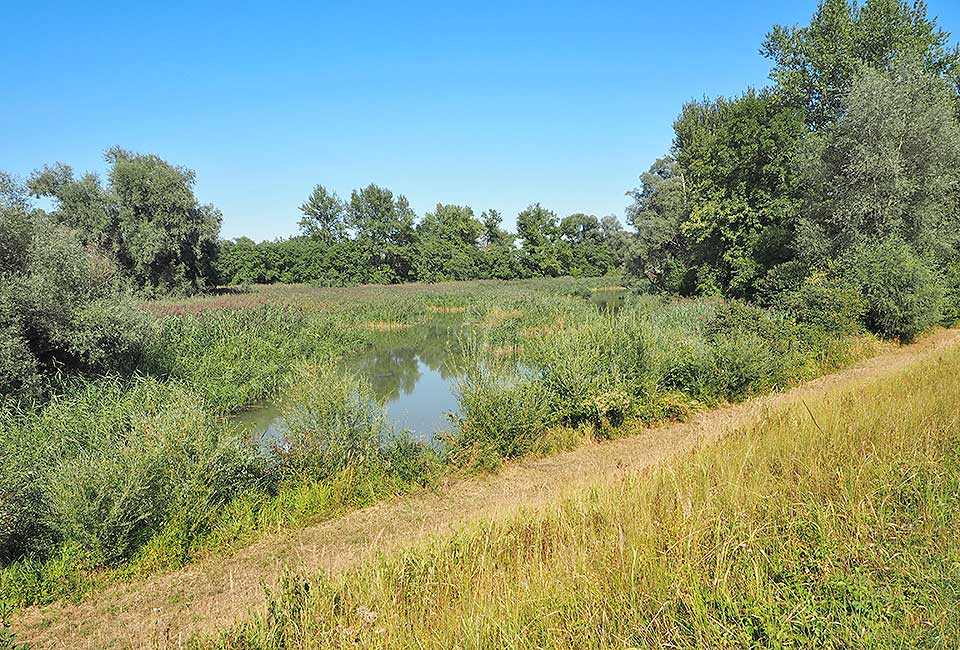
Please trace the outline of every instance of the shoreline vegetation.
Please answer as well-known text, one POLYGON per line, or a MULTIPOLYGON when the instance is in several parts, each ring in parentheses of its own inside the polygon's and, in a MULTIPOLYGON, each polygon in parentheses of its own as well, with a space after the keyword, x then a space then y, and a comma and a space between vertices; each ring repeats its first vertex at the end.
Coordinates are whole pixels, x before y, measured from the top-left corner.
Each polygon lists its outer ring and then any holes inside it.
POLYGON ((616 314, 603 311, 587 299, 593 287, 611 284, 603 278, 423 286, 421 290, 363 287, 348 297, 340 290, 290 287, 291 306, 281 290, 271 289, 271 303, 185 314, 178 309, 152 321, 144 372, 127 380, 105 379, 68 385, 38 409, 5 409, 0 420, 7 489, 16 497, 9 560, 0 570, 0 585, 9 608, 78 596, 107 582, 173 569, 208 553, 248 543, 261 531, 315 522, 393 495, 430 486, 446 473, 496 469, 504 460, 570 448, 582 440, 616 437, 626 422, 654 423, 791 385, 875 351, 881 344, 873 337, 829 331, 742 303, 628 295, 616 314), (463 340, 464 378, 459 388, 459 412, 439 445, 427 446, 391 429, 363 380, 329 362, 367 344, 367 323, 380 322, 414 333, 418 323, 454 317, 471 336, 463 340), (267 459, 228 425, 225 416, 280 394, 288 444, 267 459), (494 371, 505 345, 524 367, 494 371))
POLYGON ((641 473, 627 475, 504 520, 476 522, 335 574, 287 575, 278 589, 267 593, 267 608, 219 633, 194 639, 186 647, 197 649, 320 647, 433 648, 468 647, 556 648, 693 647, 954 647, 960 640, 958 573, 960 508, 960 396, 954 379, 960 371, 960 349, 955 345, 879 379, 832 386, 815 397, 769 410, 756 424, 739 428, 717 442, 641 473))

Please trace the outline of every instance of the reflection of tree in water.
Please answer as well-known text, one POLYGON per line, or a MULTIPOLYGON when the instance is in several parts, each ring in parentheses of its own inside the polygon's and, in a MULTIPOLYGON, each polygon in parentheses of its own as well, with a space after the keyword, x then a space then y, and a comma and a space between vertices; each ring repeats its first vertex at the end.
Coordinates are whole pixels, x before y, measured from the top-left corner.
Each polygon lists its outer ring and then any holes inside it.
POLYGON ((375 336, 372 347, 361 354, 345 359, 344 364, 346 368, 364 377, 369 381, 378 400, 388 402, 396 399, 402 394, 410 394, 421 378, 418 360, 434 371, 438 371, 444 380, 450 378, 456 366, 455 358, 459 355, 460 345, 455 333, 457 329, 443 324, 431 323, 430 324, 396 332, 379 333, 375 336))
POLYGON ((416 351, 411 348, 374 348, 361 355, 345 360, 346 367, 369 381, 377 399, 382 402, 393 401, 402 393, 406 394, 412 392, 420 377, 416 351))

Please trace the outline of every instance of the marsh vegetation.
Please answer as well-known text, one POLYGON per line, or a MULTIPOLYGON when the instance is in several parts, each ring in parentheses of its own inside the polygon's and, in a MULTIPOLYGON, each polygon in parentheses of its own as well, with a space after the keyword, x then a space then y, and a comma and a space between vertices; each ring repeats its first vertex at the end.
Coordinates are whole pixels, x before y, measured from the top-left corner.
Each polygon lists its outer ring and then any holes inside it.
POLYGON ((237 296, 252 305, 207 309, 218 297, 147 305, 165 314, 148 318, 142 364, 131 377, 65 381, 51 398, 32 407, 8 405, 0 420, 3 455, 3 566, 0 575, 5 600, 19 606, 77 595, 103 581, 173 568, 210 552, 246 543, 260 532, 328 517, 387 496, 421 488, 447 474, 496 467, 507 459, 569 448, 582 440, 616 437, 623 422, 680 418, 699 409, 790 385, 873 350, 878 343, 855 331, 829 331, 816 324, 735 302, 673 299, 592 291, 610 280, 559 280, 349 290, 296 288, 237 296), (389 411, 389 401, 421 381, 420 363, 447 377, 450 402, 431 398, 421 413, 437 428, 418 431, 389 411), (272 441, 256 440, 236 417, 267 402, 274 403, 280 432, 272 441), (597 307, 594 294, 617 295, 617 310, 597 307), (395 329, 371 328, 371 323, 396 325, 395 329))

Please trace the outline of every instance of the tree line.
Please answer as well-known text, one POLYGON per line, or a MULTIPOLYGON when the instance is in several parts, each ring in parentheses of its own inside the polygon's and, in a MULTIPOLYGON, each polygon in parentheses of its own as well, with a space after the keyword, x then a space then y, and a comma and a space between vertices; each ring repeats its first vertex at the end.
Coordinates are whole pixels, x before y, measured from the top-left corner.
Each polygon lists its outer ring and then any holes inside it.
POLYGON ((797 312, 815 310, 823 318, 863 324, 876 333, 908 339, 932 324, 957 320, 960 306, 960 50, 928 14, 924 2, 822 0, 808 26, 776 26, 768 33, 761 52, 772 61, 771 86, 735 97, 689 102, 675 121, 673 147, 643 175, 626 215, 637 234, 625 270, 632 283, 651 291, 744 299, 797 312))
POLYGON ((599 276, 622 267, 630 242, 628 234, 615 216, 598 217, 580 213, 562 217, 536 203, 518 214, 516 235, 503 228, 501 213, 490 209, 477 216, 471 207, 439 203, 419 220, 404 196, 373 184, 354 191, 346 201, 318 184, 301 207, 300 236, 258 243, 246 237, 221 242, 217 267, 219 280, 224 284, 269 283, 273 282, 339 285, 366 283, 388 284, 400 282, 573 276, 599 276))

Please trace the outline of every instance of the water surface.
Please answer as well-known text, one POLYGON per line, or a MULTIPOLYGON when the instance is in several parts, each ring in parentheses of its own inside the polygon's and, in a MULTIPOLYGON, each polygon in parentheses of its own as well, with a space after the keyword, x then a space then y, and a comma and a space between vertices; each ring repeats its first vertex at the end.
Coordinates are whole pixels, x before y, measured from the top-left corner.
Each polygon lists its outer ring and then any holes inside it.
MULTIPOLYGON (((438 433, 451 429, 450 414, 455 413, 458 405, 454 389, 459 373, 459 326, 446 322, 431 322, 405 330, 375 334, 372 346, 356 354, 349 355, 336 362, 347 371, 363 377, 371 386, 375 399, 384 406, 388 420, 398 431, 407 430, 416 437, 429 442, 438 433)), ((261 405, 237 415, 234 420, 254 436, 265 450, 283 438, 284 430, 279 405, 270 403, 261 405)))
MULTIPOLYGON (((439 433, 451 429, 451 414, 455 414, 458 406, 455 389, 460 373, 460 337, 462 330, 456 317, 438 317, 430 321, 404 330, 376 333, 370 347, 336 362, 345 370, 363 377, 371 386, 375 399, 384 406, 388 420, 397 431, 405 430, 425 441, 430 441, 439 433)), ((254 436, 265 451, 285 436, 279 405, 267 403, 235 416, 235 421, 254 436)), ((594 291, 588 299, 602 311, 615 315, 623 304, 626 290, 594 291)))

